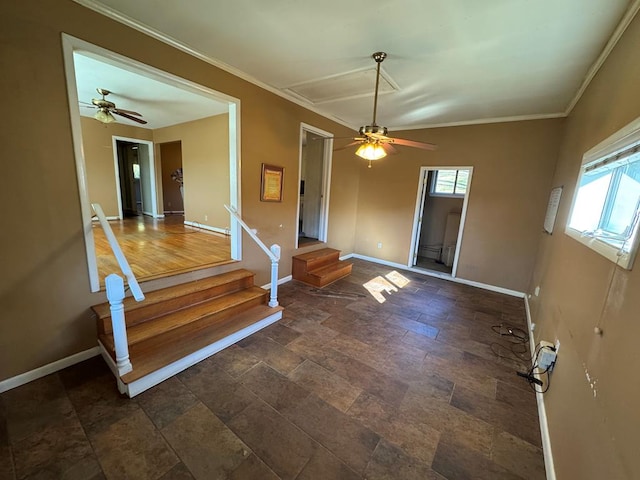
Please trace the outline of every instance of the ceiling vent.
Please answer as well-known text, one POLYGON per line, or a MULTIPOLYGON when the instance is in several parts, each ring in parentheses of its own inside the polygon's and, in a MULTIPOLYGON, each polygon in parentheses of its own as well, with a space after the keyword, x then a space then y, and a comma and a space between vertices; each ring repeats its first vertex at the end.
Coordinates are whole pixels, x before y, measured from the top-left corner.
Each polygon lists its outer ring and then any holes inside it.
MULTIPOLYGON (((368 96, 372 96, 376 78, 376 69, 365 69, 346 73, 323 78, 298 84, 283 89, 289 93, 315 105, 337 101, 368 96)), ((381 94, 389 93, 400 89, 396 83, 381 69, 380 75, 379 92, 381 94)))

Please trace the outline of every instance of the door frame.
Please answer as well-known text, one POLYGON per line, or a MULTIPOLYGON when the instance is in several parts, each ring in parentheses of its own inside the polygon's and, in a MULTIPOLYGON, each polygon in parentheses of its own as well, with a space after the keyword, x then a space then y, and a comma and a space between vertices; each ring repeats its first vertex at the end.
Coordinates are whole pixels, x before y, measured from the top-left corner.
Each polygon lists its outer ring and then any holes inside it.
MULTIPOLYGON (((154 152, 154 143, 151 141, 114 135, 112 138, 112 147, 114 155, 114 167, 116 182, 116 191, 118 203, 119 219, 124 219, 121 195, 121 191, 119 165, 117 142, 122 141, 147 145, 149 152, 149 160, 151 180, 151 209, 150 216, 153 218, 162 218, 165 216, 158 213, 157 181, 157 173, 154 152)), ((144 201, 143 204, 143 214, 147 214, 144 210, 144 201)))
POLYGON ((295 249, 299 248, 298 226, 300 219, 300 201, 299 203, 302 165, 303 139, 303 135, 305 131, 315 134, 324 138, 321 198, 320 219, 318 241, 327 243, 328 233, 329 206, 331 179, 333 144, 334 134, 305 123, 301 121, 300 126, 299 143, 299 152, 297 192, 298 192, 297 210, 295 228, 295 249))
POLYGON ((462 243, 466 218, 469 197, 471 190, 473 174, 473 166, 421 166, 419 175, 416 202, 412 231, 411 244, 407 266, 410 268, 415 268, 414 258, 419 247, 418 235, 420 233, 418 229, 420 224, 422 223, 423 207, 428 191, 429 185, 424 185, 427 181, 429 172, 441 170, 469 170, 469 176, 466 193, 463 200, 463 204, 454 257, 454 261, 452 267, 452 271, 450 275, 443 273, 434 271, 434 275, 456 278, 458 265, 459 255, 462 243), (422 192, 424 188, 425 198, 422 198, 422 192))
MULTIPOLYGON (((240 100, 194 82, 124 56, 62 32, 63 56, 72 134, 73 147, 80 201, 82 222, 90 287, 90 292, 100 292, 100 286, 92 225, 93 212, 89 196, 86 166, 83 149, 81 120, 76 84, 75 68, 73 54, 75 50, 89 52, 126 66, 135 71, 179 88, 203 95, 228 104, 229 127, 229 149, 230 207, 241 213, 241 187, 240 183, 241 147, 241 135, 240 100)), ((242 261, 242 228, 235 218, 230 215, 231 253, 231 260, 242 261)))

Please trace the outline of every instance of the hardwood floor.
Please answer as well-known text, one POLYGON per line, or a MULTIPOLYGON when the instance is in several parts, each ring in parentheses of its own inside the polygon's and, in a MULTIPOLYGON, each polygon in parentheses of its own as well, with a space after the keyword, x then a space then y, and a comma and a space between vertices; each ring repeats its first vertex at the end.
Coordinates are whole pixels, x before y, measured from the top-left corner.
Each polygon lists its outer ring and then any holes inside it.
MULTIPOLYGON (((230 247, 230 237, 210 231, 184 225, 184 217, 180 215, 172 215, 161 220, 143 216, 128 218, 121 221, 111 221, 110 225, 138 281, 148 280, 231 262, 230 247)), ((109 273, 119 273, 120 270, 102 229, 99 224, 93 223, 93 229, 99 274, 101 283, 109 273)))

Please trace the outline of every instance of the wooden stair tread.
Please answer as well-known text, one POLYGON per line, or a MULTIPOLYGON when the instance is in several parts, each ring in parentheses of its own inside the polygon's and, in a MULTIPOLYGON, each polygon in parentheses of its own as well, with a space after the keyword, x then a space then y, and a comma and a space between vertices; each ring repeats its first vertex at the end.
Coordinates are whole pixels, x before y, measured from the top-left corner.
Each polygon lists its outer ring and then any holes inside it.
POLYGON ((339 257, 340 251, 335 249, 329 248, 324 248, 302 254, 296 255, 292 258, 301 260, 306 262, 323 257, 336 255, 337 253, 339 257))
POLYGON ((331 274, 337 271, 351 271, 352 264, 348 262, 344 261, 338 261, 338 262, 330 264, 314 270, 308 272, 308 274, 314 276, 319 277, 323 277, 329 274, 331 274))
MULTIPOLYGON (((127 340, 130 348, 148 339, 177 329, 192 323, 208 318, 228 316, 243 305, 249 306, 264 303, 268 292, 260 287, 253 287, 248 289, 237 292, 194 305, 188 308, 169 313, 161 317, 127 328, 127 340)), ((112 335, 105 335, 100 337, 108 349, 114 351, 112 335)))
POLYGON ((198 324, 202 322, 193 322, 172 331, 148 339, 130 347, 130 359, 134 370, 121 377, 123 383, 130 383, 207 346, 233 334, 267 317, 283 310, 282 307, 269 307, 262 303, 238 314, 204 326, 198 324))
MULTIPOLYGON (((142 302, 138 302, 132 297, 126 297, 124 300, 125 313, 141 308, 147 307, 154 304, 163 302, 200 291, 224 285, 231 282, 235 282, 254 277, 254 273, 244 269, 239 269, 233 271, 214 276, 145 293, 145 300, 142 302)), ((99 318, 103 318, 110 317, 110 304, 107 302, 91 307, 99 318)))

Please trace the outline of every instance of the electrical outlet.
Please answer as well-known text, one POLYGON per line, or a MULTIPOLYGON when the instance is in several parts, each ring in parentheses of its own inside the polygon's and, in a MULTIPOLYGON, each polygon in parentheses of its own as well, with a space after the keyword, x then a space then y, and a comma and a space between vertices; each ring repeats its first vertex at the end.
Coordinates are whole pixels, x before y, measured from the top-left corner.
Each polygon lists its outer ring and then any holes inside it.
POLYGON ((379 249, 381 249, 383 244, 381 243, 383 242, 378 242, 377 247, 379 249))
POLYGON ((207 221, 208 221, 208 215, 204 215, 204 220, 207 221))
POLYGON ((537 297, 539 296, 540 290, 540 286, 536 286, 534 291, 534 295, 537 297))

